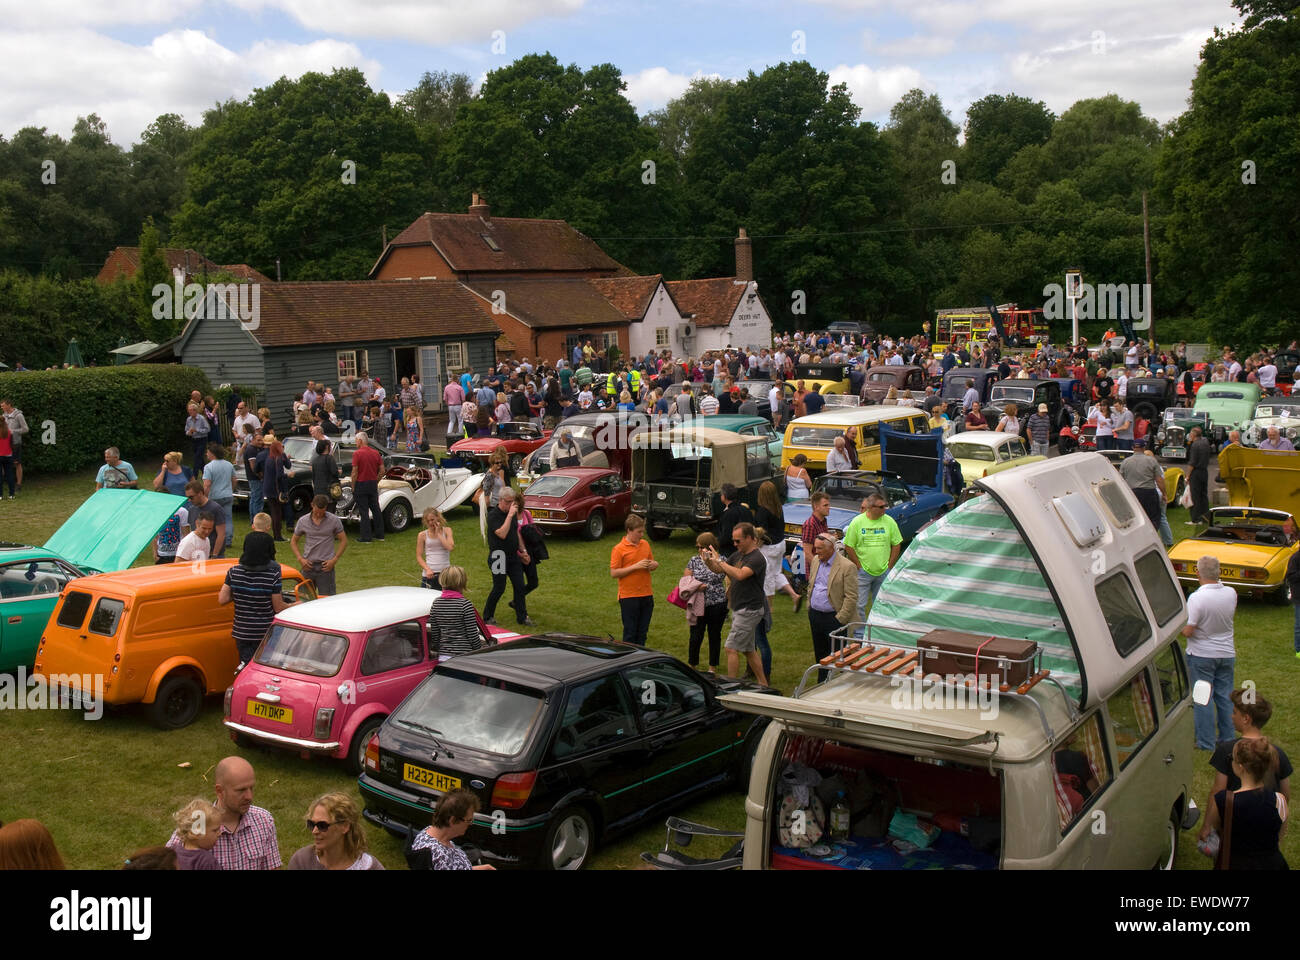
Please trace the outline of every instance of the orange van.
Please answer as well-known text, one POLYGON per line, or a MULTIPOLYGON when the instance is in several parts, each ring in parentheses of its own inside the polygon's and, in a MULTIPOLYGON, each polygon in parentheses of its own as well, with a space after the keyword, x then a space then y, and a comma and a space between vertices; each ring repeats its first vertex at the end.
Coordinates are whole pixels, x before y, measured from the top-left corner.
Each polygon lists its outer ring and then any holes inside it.
MULTIPOLYGON (((176 729, 190 724, 198 715, 204 696, 223 693, 233 681, 238 660, 232 633, 234 604, 219 605, 217 598, 227 572, 238 561, 228 558, 199 564, 179 563, 136 568, 75 579, 64 588, 37 647, 34 670, 52 685, 69 676, 103 676, 103 702, 110 706, 145 703, 150 720, 161 729, 176 729)), ((285 600, 314 600, 314 588, 297 570, 281 564, 285 600)))

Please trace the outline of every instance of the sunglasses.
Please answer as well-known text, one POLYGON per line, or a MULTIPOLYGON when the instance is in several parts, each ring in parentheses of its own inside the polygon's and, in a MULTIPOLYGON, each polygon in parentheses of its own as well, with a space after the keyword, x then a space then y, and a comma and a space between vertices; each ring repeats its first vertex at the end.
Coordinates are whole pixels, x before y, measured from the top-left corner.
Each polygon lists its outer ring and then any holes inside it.
POLYGON ((343 821, 319 821, 307 820, 306 824, 310 832, 318 831, 325 832, 333 825, 343 824, 343 821))

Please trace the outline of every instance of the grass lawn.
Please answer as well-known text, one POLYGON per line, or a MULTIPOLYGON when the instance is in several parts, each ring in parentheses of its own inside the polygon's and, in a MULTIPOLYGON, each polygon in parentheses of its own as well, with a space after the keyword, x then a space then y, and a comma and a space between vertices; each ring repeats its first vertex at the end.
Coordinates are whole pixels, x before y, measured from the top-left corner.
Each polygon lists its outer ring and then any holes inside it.
MULTIPOLYGON (((153 728, 137 707, 115 712, 92 724, 73 711, 7 711, 0 715, 0 821, 32 816, 48 825, 69 867, 84 869, 115 868, 137 848, 164 842, 171 831, 171 813, 194 796, 212 797, 212 768, 221 757, 237 752, 221 723, 221 699, 213 698, 193 726, 169 733, 153 728)), ((558 535, 547 540, 552 558, 540 566, 540 588, 529 597, 529 611, 542 630, 621 636, 616 586, 607 573, 614 532, 597 544, 558 535)), ((1237 618, 1237 684, 1251 679, 1276 708, 1268 733, 1288 749, 1300 741, 1300 695, 1296 690, 1291 608, 1257 601, 1242 601, 1237 618)), ((305 760, 286 752, 255 749, 245 752, 258 773, 255 802, 275 815, 284 859, 311 840, 303 824, 308 803, 318 795, 333 790, 355 791, 355 782, 338 763, 305 760)), ((68 476, 29 479, 18 500, 0 502, 0 540, 42 544, 93 490, 93 469, 68 476)), ((419 585, 414 530, 370 544, 355 543, 356 525, 348 527, 352 543, 337 568, 340 591, 385 585, 419 585)), ((680 533, 653 547, 662 569, 656 574, 656 605, 650 636, 651 645, 685 660, 687 635, 684 612, 663 601, 693 551, 693 539, 680 533)), ((806 614, 794 615, 787 597, 774 600, 774 685, 789 693, 813 657, 806 614)), ((472 510, 461 507, 451 517, 457 545, 452 558, 470 572, 468 594, 480 610, 490 587, 485 548, 472 510)), ((658 821, 598 850, 595 867, 615 869, 636 867, 640 851, 660 847, 665 833, 658 821)), ((681 815, 718 826, 740 828, 744 819, 743 798, 737 791, 715 794, 681 811, 681 815)), ((381 830, 369 828, 370 848, 388 868, 405 868, 399 843, 381 830)), ((1212 777, 1206 753, 1198 753, 1194 797, 1204 809, 1212 777)), ((1178 864, 1182 868, 1209 868, 1185 833, 1178 864)), ((1300 841, 1292 831, 1282 846, 1289 862, 1300 863, 1300 841)), ((1186 535, 1186 510, 1169 514, 1176 538, 1186 535)), ((719 852, 725 844, 696 841, 692 853, 719 852)), ((236 516, 236 544, 248 530, 247 515, 236 516)), ((157 457, 135 464, 142 476, 156 469, 157 457)), ((497 618, 507 627, 512 612, 502 601, 497 618)), ((279 557, 292 559, 286 543, 279 557)), ((147 550, 138 563, 152 562, 147 550)))

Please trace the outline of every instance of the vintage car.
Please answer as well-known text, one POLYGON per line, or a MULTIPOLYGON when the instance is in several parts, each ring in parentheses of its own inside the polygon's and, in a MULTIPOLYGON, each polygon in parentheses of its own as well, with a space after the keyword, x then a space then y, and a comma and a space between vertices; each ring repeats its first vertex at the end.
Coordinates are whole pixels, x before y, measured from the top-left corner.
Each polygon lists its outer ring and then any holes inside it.
POLYGON ((997 368, 954 367, 944 373, 940 395, 946 401, 949 418, 956 419, 957 413, 961 408, 969 382, 977 391, 981 404, 987 403, 991 395, 994 384, 998 382, 997 368))
MULTIPOLYGON (((1192 393, 1194 397, 1208 380, 1211 373, 1210 364, 1202 362, 1193 365, 1190 369, 1192 376, 1192 393)), ((1180 372, 1176 379, 1176 392, 1179 398, 1186 400, 1186 392, 1183 381, 1183 376, 1180 372)), ((1279 366, 1279 374, 1281 369, 1279 366)))
POLYGON ((742 691, 721 698, 728 707, 771 719, 755 757, 746 801, 742 858, 744 869, 1172 869, 1181 834, 1200 818, 1193 799, 1192 686, 1178 633, 1186 622, 1185 602, 1154 529, 1129 490, 1101 458, 1084 454, 1045 461, 975 482, 987 492, 954 508, 919 535, 886 578, 869 614, 865 637, 855 623, 836 633, 831 658, 809 665, 793 695, 759 698, 742 691), (783 779, 794 761, 836 780, 793 801, 783 779), (918 815, 926 842, 901 847, 887 831, 895 808, 918 815), (828 842, 826 814, 841 789, 851 810, 849 838, 828 842))
POLYGON ((129 567, 186 499, 177 495, 132 489, 99 489, 54 533, 42 548, 0 541, 0 673, 31 666, 40 640, 65 585, 85 575, 122 570, 129 567))
POLYGON ((1267 431, 1270 426, 1278 428, 1280 436, 1287 438, 1295 445, 1300 445, 1300 395, 1264 397, 1257 406, 1251 420, 1241 429, 1241 440, 1244 445, 1254 447, 1267 439, 1267 431))
POLYGON ((943 440, 949 452, 957 460, 966 483, 1007 470, 1047 459, 1041 455, 1031 455, 1023 438, 1017 434, 996 432, 988 430, 968 430, 958 434, 951 434, 943 440))
POLYGON ((1186 460, 1188 455, 1188 435, 1193 427, 1199 426, 1207 437, 1213 440, 1213 433, 1209 414, 1185 408, 1170 407, 1164 411, 1155 438, 1155 448, 1161 458, 1186 460))
POLYGON ((884 364, 872 366, 866 370, 862 393, 867 404, 880 404, 886 397, 891 388, 897 389, 898 393, 913 392, 923 393, 928 384, 928 375, 921 367, 913 365, 895 365, 884 364))
MULTIPOLYGON (((955 498, 947 491, 944 478, 941 436, 936 433, 912 435, 886 429, 882 455, 883 469, 879 471, 844 471, 825 474, 815 479, 813 491, 825 491, 830 497, 830 512, 827 518, 828 527, 841 535, 850 522, 861 513, 862 500, 868 495, 879 494, 886 499, 886 512, 894 519, 905 542, 914 538, 921 528, 951 508, 955 498)), ((811 514, 810 500, 793 500, 786 503, 783 512, 784 530, 788 544, 800 544, 803 524, 811 514)))
MULTIPOLYGON (((309 436, 292 435, 283 438, 281 442, 293 465, 287 472, 290 481, 289 502, 294 518, 304 515, 310 511, 313 494, 313 478, 311 468, 311 461, 316 449, 317 441, 309 436)), ((352 458, 357 448, 354 440, 328 436, 333 446, 333 453, 339 468, 340 478, 348 478, 351 473, 352 458)), ((234 499, 246 502, 249 495, 249 488, 243 462, 235 464, 234 499)), ((378 450, 387 468, 391 457, 397 452, 372 443, 372 448, 378 450)))
POLYGON ((1179 403, 1175 381, 1164 377, 1140 377, 1127 380, 1125 400, 1127 407, 1133 414, 1135 418, 1145 419, 1154 426, 1160 423, 1165 409, 1178 407, 1179 403))
MULTIPOLYGON (((1186 487, 1186 478, 1182 470, 1176 466, 1164 467, 1165 489, 1165 497, 1167 505, 1173 506, 1182 495, 1186 487)), ((1111 462, 1118 470, 1123 461, 1134 455, 1135 451, 1112 449, 1097 452, 1111 462)))
POLYGON ((549 439, 526 457, 516 476, 521 490, 525 489, 537 478, 552 469, 554 452, 561 438, 568 432, 578 449, 580 461, 579 466, 616 469, 626 481, 631 475, 630 439, 634 435, 649 429, 653 418, 645 413, 613 411, 577 414, 562 420, 549 439))
POLYGON ((1054 379, 1038 380, 1007 379, 993 384, 988 401, 982 405, 985 417, 990 419, 990 424, 994 426, 1005 413, 1008 403, 1016 405, 1021 435, 1027 438, 1028 418, 1036 412, 1039 404, 1045 402, 1048 406, 1048 415, 1051 419, 1050 442, 1054 442, 1059 433, 1065 415, 1059 383, 1054 379))
POLYGON ((1077 378, 1069 377, 1057 378, 1053 376, 1052 381, 1058 384, 1062 403, 1073 408, 1081 413, 1086 405, 1087 398, 1085 384, 1077 378))
POLYGON ((808 459, 804 467, 812 473, 826 471, 826 455, 834 446, 835 438, 848 430, 856 445, 860 469, 877 469, 881 466, 879 445, 882 426, 913 433, 927 433, 930 429, 926 414, 917 408, 893 405, 824 409, 818 413, 795 419, 786 427, 782 450, 782 467, 789 466, 794 456, 802 452, 808 459))
POLYGON ((599 638, 546 634, 467 654, 444 663, 403 701, 367 745, 359 787, 368 820, 404 837, 428 824, 433 805, 445 791, 466 787, 478 797, 481 807, 465 837, 492 866, 576 870, 584 866, 601 840, 685 805, 710 790, 746 781, 751 753, 766 723, 721 708, 719 695, 742 690, 775 692, 748 681, 703 676, 665 653, 599 638))
POLYGON ((759 437, 766 441, 769 455, 774 470, 781 470, 783 442, 782 435, 773 429, 769 420, 761 417, 753 417, 736 414, 720 414, 707 417, 696 417, 689 423, 684 422, 682 426, 695 425, 733 432, 743 437, 759 437))
POLYGON ((793 382, 803 381, 808 391, 817 385, 821 394, 844 393, 850 392, 849 364, 818 363, 820 364, 796 365, 793 382))
POLYGON ((764 438, 748 438, 711 427, 661 427, 633 436, 632 510, 646 518, 649 537, 659 541, 675 530, 711 531, 722 511, 720 492, 724 483, 734 484, 743 502, 755 503, 759 485, 771 479, 784 494, 784 481, 779 470, 773 468, 764 438))
MULTIPOLYGON (((104 678, 103 702, 112 707, 142 702, 152 723, 162 729, 178 729, 196 720, 205 697, 223 692, 235 679, 238 656, 232 637, 234 605, 217 603, 227 573, 238 561, 232 558, 142 567, 85 577, 66 585, 37 648, 34 672, 57 684, 60 677, 99 675, 104 678)), ((314 586, 298 570, 280 565, 285 601, 315 600, 314 586)))
POLYGON ((524 497, 524 505, 531 513, 536 524, 548 531, 580 532, 585 540, 599 540, 608 529, 620 530, 631 510, 631 489, 619 472, 608 468, 566 467, 553 470, 538 478, 529 486, 524 497))
MULTIPOLYGON (((366 745, 381 723, 439 662, 439 651, 428 635, 429 606, 441 593, 418 587, 388 586, 355 591, 296 604, 277 614, 264 642, 224 695, 224 723, 237 745, 253 743, 314 756, 343 759, 352 773, 361 773, 366 745)), ((491 627, 487 628, 497 642, 515 639, 519 634, 491 627)))
POLYGON ((1279 390, 1288 395, 1293 391, 1295 370, 1300 366, 1300 352, 1287 349, 1282 349, 1275 354, 1273 359, 1278 371, 1277 380, 1279 390))
POLYGON ((1252 418, 1261 396, 1261 390, 1258 384, 1250 383, 1229 382, 1207 384, 1197 392, 1193 412, 1208 414, 1212 425, 1216 432, 1225 433, 1230 430, 1239 429, 1252 418))
POLYGON ((1192 588, 1198 583, 1195 566, 1198 557, 1211 554, 1221 560, 1221 580, 1242 594, 1271 597, 1283 603, 1292 599, 1284 574, 1287 563, 1297 548, 1295 519, 1300 509, 1300 455, 1286 451, 1269 451, 1231 445, 1220 452, 1217 467, 1228 492, 1230 506, 1210 508, 1211 525, 1195 538, 1184 539, 1170 548, 1169 556, 1181 581, 1192 588))
POLYGON ((496 435, 489 437, 468 438, 454 442, 449 451, 452 455, 460 457, 475 470, 485 470, 490 457, 499 450, 504 450, 508 458, 509 471, 519 473, 526 457, 545 443, 551 436, 551 432, 543 430, 532 422, 508 422, 498 424, 496 435))
MULTIPOLYGON (((446 513, 469 501, 482 482, 483 474, 463 467, 442 467, 432 458, 411 454, 394 454, 387 459, 385 472, 378 482, 379 503, 386 531, 401 533, 414 522, 418 526, 425 509, 432 507, 446 513)), ((335 508, 336 515, 343 521, 360 521, 360 512, 356 503, 351 478, 347 478, 341 484, 342 494, 335 508)))

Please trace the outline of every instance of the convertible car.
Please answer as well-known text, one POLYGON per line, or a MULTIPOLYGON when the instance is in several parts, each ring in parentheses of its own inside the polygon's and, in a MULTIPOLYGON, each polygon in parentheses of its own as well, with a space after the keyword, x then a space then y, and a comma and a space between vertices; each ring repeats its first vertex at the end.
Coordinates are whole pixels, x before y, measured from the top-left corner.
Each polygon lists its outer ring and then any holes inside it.
POLYGON ((543 430, 531 422, 509 422, 498 425, 496 436, 460 440, 453 444, 449 453, 462 458, 480 470, 484 469, 490 457, 499 450, 504 450, 508 457, 510 473, 518 473, 526 457, 545 443, 551 437, 551 432, 543 430))
POLYGON ((1198 536, 1180 541, 1169 550, 1169 558, 1180 581, 1191 589, 1197 585, 1196 563, 1201 556, 1216 556, 1221 562, 1220 580, 1246 596, 1267 596, 1280 602, 1289 602, 1292 596, 1284 575, 1291 556, 1297 549, 1295 515, 1300 506, 1300 457, 1285 451, 1267 451, 1238 446, 1228 447, 1219 454, 1219 471, 1229 492, 1230 506, 1210 509, 1211 525, 1198 536))
POLYGON ((1256 447, 1267 438, 1268 427, 1277 427, 1281 436, 1291 440, 1293 445, 1300 444, 1300 395, 1293 396, 1279 396, 1262 399, 1255 409, 1251 420, 1242 427, 1242 443, 1247 446, 1256 447))
MULTIPOLYGON (((433 507, 445 513, 467 502, 481 484, 483 475, 464 468, 445 468, 429 457, 394 455, 388 462, 386 471, 378 484, 380 506, 386 531, 401 532, 414 522, 418 524, 425 508, 433 507)), ((360 521, 360 513, 357 508, 350 478, 342 480, 342 492, 335 513, 343 521, 360 521)))

